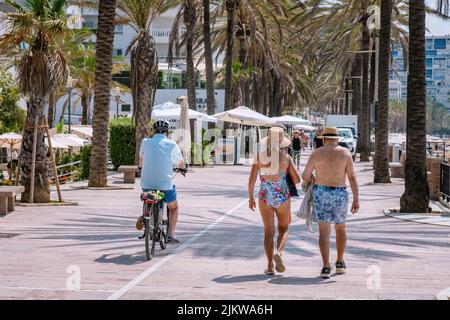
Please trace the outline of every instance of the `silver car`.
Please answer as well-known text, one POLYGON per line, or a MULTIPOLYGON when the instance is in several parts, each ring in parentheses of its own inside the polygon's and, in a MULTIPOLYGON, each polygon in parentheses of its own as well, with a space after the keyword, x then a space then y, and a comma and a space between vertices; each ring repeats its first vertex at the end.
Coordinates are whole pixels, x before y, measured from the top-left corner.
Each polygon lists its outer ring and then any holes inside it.
POLYGON ((339 136, 339 145, 340 145, 350 150, 352 156, 354 162, 356 158, 356 140, 351 129, 349 128, 338 128, 339 136))

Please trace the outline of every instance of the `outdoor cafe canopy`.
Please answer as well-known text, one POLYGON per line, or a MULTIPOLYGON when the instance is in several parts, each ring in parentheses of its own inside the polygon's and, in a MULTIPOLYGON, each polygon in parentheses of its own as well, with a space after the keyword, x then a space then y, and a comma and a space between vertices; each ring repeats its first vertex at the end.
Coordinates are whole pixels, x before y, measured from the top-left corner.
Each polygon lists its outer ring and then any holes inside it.
POLYGON ((271 119, 275 120, 275 122, 279 124, 296 125, 310 125, 310 121, 308 120, 297 117, 290 115, 283 115, 285 116, 277 117, 272 117, 271 119))
POLYGON ((22 135, 15 133, 7 133, 0 135, 0 147, 7 145, 11 150, 20 148, 21 143, 22 139, 22 135))
POLYGON ((220 113, 214 115, 212 116, 216 118, 221 121, 226 122, 236 123, 241 125, 258 126, 267 126, 267 127, 275 125, 276 123, 274 120, 262 114, 248 108, 244 106, 239 106, 239 107, 220 113))
MULTIPOLYGON (((172 102, 166 102, 159 105, 154 106, 152 110, 152 119, 173 119, 180 120, 181 106, 172 102)), ((188 110, 189 119, 196 120, 212 122, 217 122, 217 119, 200 112, 190 109, 188 110)))

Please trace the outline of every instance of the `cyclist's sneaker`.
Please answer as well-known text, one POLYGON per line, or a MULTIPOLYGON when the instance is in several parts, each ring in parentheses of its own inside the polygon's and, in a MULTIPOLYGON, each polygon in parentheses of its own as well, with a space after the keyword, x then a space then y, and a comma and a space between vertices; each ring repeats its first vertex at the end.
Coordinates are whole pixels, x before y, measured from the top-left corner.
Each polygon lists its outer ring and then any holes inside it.
POLYGON ((172 244, 177 244, 181 242, 177 239, 173 237, 170 237, 170 235, 167 239, 167 243, 172 244))
POLYGON ((142 215, 141 217, 139 217, 136 223, 136 229, 138 230, 142 230, 144 226, 144 219, 142 215))
POLYGON ((320 274, 320 277, 325 279, 329 279, 330 277, 331 271, 331 267, 323 267, 320 274))
POLYGON ((335 264, 336 273, 339 274, 344 274, 346 271, 346 266, 344 261, 343 260, 341 261, 337 261, 335 264))

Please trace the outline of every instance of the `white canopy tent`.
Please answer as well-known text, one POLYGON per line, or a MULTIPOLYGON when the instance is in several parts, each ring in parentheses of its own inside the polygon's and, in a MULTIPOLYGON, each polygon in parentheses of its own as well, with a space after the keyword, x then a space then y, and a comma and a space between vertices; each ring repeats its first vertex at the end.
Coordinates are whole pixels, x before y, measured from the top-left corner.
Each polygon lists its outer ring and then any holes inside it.
POLYGON ((57 145, 60 148, 77 147, 81 147, 83 146, 88 142, 74 134, 67 134, 61 133, 53 136, 51 138, 53 148, 58 148, 57 145))
POLYGON ((262 114, 248 108, 244 106, 239 106, 239 107, 220 113, 213 115, 216 119, 225 122, 236 123, 241 125, 260 126, 265 126, 267 127, 275 125, 276 123, 274 120, 262 114))
POLYGON ((262 126, 269 127, 277 124, 273 119, 272 119, 262 114, 243 106, 238 107, 212 116, 216 118, 220 121, 233 123, 240 124, 236 135, 235 136, 235 141, 234 164, 238 164, 239 160, 238 151, 238 136, 240 136, 242 131, 242 125, 255 126, 257 127, 256 136, 257 134, 257 141, 260 136, 259 127, 262 126))
POLYGON ((307 125, 298 125, 294 126, 294 129, 301 130, 312 131, 316 131, 317 129, 318 128, 313 126, 307 125))
MULTIPOLYGON (((171 119, 180 120, 181 106, 172 102, 166 102, 159 105, 154 106, 152 110, 152 119, 171 119)), ((217 122, 217 119, 213 117, 203 113, 190 109, 188 110, 189 119, 212 122, 217 122)))
POLYGON ((285 116, 278 117, 274 117, 270 118, 272 119, 278 124, 297 125, 306 125, 310 126, 310 121, 308 120, 297 117, 290 115, 283 115, 285 116))

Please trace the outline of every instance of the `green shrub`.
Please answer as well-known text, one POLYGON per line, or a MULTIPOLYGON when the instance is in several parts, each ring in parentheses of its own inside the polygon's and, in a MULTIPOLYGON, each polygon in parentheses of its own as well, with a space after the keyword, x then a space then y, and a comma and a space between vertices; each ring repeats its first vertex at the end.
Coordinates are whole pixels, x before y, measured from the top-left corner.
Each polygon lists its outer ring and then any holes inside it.
POLYGON ((81 162, 81 169, 80 178, 81 180, 85 180, 89 178, 90 163, 90 159, 91 155, 92 145, 89 144, 82 147, 80 152, 81 162))
POLYGON ((109 148, 111 160, 115 170, 117 170, 120 165, 130 165, 134 164, 135 152, 135 136, 136 132, 134 124, 131 118, 119 117, 110 121, 109 132, 109 148))

